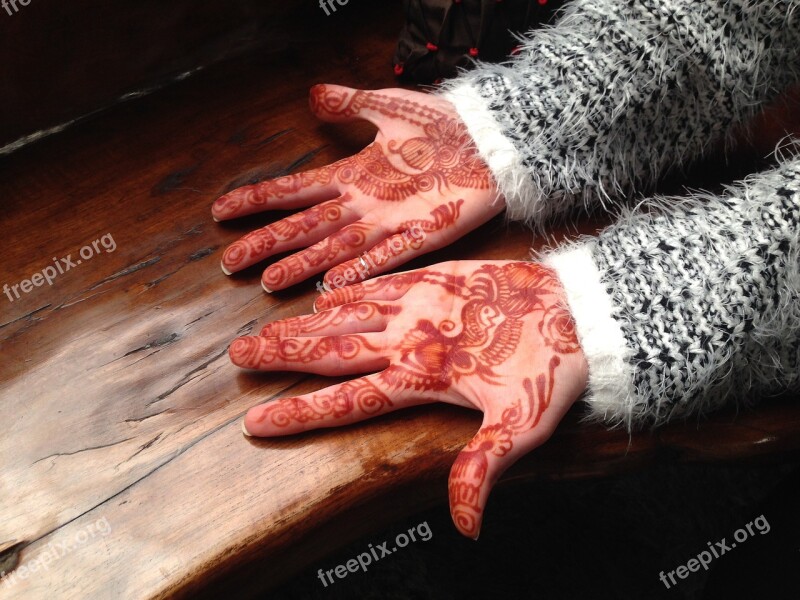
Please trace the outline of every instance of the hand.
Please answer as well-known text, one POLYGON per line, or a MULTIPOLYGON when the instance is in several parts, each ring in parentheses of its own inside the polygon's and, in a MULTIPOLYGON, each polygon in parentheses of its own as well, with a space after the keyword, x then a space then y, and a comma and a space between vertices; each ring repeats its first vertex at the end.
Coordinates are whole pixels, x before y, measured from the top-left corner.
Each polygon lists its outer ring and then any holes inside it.
POLYGON ((261 283, 267 292, 282 289, 330 268, 325 277, 325 290, 363 280, 395 268, 420 255, 445 246, 503 211, 504 203, 499 199, 485 164, 477 155, 469 135, 448 101, 432 95, 398 89, 360 91, 333 85, 317 85, 311 89, 310 106, 317 117, 329 122, 346 122, 364 118, 379 128, 375 141, 360 153, 324 167, 236 189, 215 201, 211 210, 215 220, 225 220, 273 209, 311 208, 250 233, 224 250, 222 268, 228 275, 280 253, 306 248, 266 268, 261 283))
POLYGON ((231 361, 242 367, 263 370, 290 370, 332 375, 378 372, 303 396, 280 399, 251 409, 244 420, 245 432, 256 437, 286 435, 316 428, 341 426, 408 406, 441 401, 481 410, 484 414, 481 429, 456 459, 449 477, 450 509, 457 529, 476 540, 490 489, 502 473, 519 458, 546 441, 587 384, 588 368, 558 281, 553 271, 537 263, 500 261, 460 261, 384 277, 340 289, 319 297, 314 306, 320 313, 277 321, 265 326, 259 336, 240 337, 230 345, 231 361))

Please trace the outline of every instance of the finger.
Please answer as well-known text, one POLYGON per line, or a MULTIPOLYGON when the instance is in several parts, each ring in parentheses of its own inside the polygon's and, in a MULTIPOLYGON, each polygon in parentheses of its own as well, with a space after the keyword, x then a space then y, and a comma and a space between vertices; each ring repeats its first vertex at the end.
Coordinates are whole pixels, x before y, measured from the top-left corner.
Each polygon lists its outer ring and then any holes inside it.
POLYGON ((419 283, 431 283, 442 287, 447 291, 454 294, 464 286, 463 276, 456 276, 450 273, 440 270, 446 264, 442 263, 436 268, 424 268, 385 276, 344 287, 338 287, 320 295, 314 302, 314 311, 326 310, 341 305, 362 300, 387 301, 399 300, 415 285, 419 283))
POLYGON ((332 386, 311 394, 297 397, 286 398, 251 408, 244 419, 244 429, 246 434, 260 437, 284 435, 288 435, 312 429, 341 426, 364 420, 402 408, 428 403, 435 401, 433 397, 420 396, 408 390, 391 390, 382 385, 379 373, 332 386))
POLYGON ((310 91, 309 100, 310 108, 318 119, 328 122, 349 122, 357 120, 367 120, 380 128, 385 122, 387 117, 397 113, 397 100, 384 92, 373 92, 329 84, 320 84, 312 87, 310 91))
POLYGON ((357 221, 334 233, 325 239, 304 250, 279 261, 269 267, 263 272, 261 280, 265 291, 270 292, 286 288, 311 276, 319 273, 342 261, 348 260, 372 245, 378 242, 383 233, 380 229, 364 221, 357 221))
POLYGON ((265 371, 298 371, 331 376, 357 374, 384 369, 390 364, 386 356, 386 346, 384 333, 368 333, 336 336, 306 337, 285 337, 247 336, 234 339, 228 351, 233 363, 240 367, 265 371))
POLYGON ((232 244, 225 250, 222 260, 222 269, 227 274, 239 271, 276 254, 308 246, 315 243, 358 219, 358 215, 346 206, 349 194, 335 200, 328 201, 252 232, 232 244))
POLYGON ((481 428, 469 443, 459 454, 451 469, 448 484, 451 516, 456 527, 464 535, 473 539, 478 538, 488 497, 491 489, 503 472, 521 457, 546 441, 555 427, 555 423, 549 423, 545 426, 538 426, 552 394, 552 385, 548 388, 547 379, 540 375, 534 385, 531 379, 525 379, 523 385, 525 393, 515 402, 509 405, 499 416, 485 413, 481 428))
POLYGON ((325 283, 337 287, 335 281, 350 273, 355 273, 360 281, 387 272, 400 266, 414 258, 439 249, 451 243, 458 235, 454 227, 459 220, 464 199, 460 199, 440 205, 430 213, 430 218, 408 221, 400 225, 400 232, 383 241, 360 257, 332 268, 324 278, 325 283))
POLYGON ((412 286, 414 282, 406 273, 387 276, 344 287, 338 287, 317 297, 314 303, 315 312, 328 310, 338 306, 345 305, 363 300, 376 301, 392 301, 400 299, 412 286))
POLYGON ((357 302, 314 314, 290 318, 267 324, 259 334, 263 336, 298 337, 318 336, 323 335, 329 336, 384 331, 390 318, 400 313, 401 308, 393 304, 374 302, 357 302))
POLYGON ((303 208, 327 200, 335 198, 339 193, 335 176, 338 163, 238 188, 218 198, 212 205, 212 215, 215 220, 220 221, 244 216, 268 210, 303 208))

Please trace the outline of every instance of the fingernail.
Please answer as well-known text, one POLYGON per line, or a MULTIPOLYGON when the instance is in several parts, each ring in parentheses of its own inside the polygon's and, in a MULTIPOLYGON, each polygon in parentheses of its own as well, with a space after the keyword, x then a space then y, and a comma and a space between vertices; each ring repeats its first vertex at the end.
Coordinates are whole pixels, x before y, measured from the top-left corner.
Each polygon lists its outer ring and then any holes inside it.
POLYGON ((213 215, 212 216, 213 221, 218 223, 219 222, 221 221, 213 215))
POLYGON ((267 288, 262 279, 261 283, 262 287, 263 288, 265 292, 270 294, 274 292, 268 288, 267 288))
POLYGON ((253 437, 248 431, 245 425, 245 422, 243 418, 242 423, 242 430, 243 434, 247 437, 253 437))
POLYGON ((232 274, 232 272, 227 269, 224 264, 224 263, 221 262, 220 264, 222 272, 227 276, 233 275, 232 274))

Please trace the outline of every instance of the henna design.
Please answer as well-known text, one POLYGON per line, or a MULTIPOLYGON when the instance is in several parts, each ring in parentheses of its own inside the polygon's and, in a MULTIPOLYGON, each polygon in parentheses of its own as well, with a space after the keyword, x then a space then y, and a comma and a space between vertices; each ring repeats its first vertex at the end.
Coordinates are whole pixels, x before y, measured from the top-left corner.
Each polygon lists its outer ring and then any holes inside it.
POLYGON ((271 289, 306 273, 308 268, 316 268, 333 262, 343 254, 350 254, 354 251, 365 246, 370 232, 369 226, 364 223, 354 223, 301 252, 290 256, 272 265, 263 272, 262 277, 263 283, 271 289))
MULTIPOLYGON (((392 260, 411 250, 418 250, 422 247, 427 235, 435 233, 454 225, 459 217, 464 200, 460 199, 440 205, 431 211, 431 219, 419 219, 411 220, 401 223, 398 229, 404 233, 390 237, 368 251, 366 259, 370 267, 376 268, 383 267, 392 260)), ((326 284, 341 287, 347 282, 360 281, 366 279, 370 274, 369 269, 365 269, 358 258, 346 262, 330 270, 325 277, 326 284)))
POLYGON ((315 393, 310 398, 290 397, 266 405, 263 412, 255 421, 260 423, 268 419, 276 427, 283 428, 312 421, 323 421, 331 418, 340 419, 357 412, 367 415, 373 415, 384 411, 393 406, 390 398, 368 380, 360 379, 346 382, 332 391, 315 393))
POLYGON ((445 320, 436 325, 426 318, 418 321, 417 326, 406 334, 398 346, 399 360, 382 372, 381 377, 390 385, 417 390, 444 391, 463 377, 476 376, 486 383, 495 385, 499 383, 494 368, 504 362, 516 351, 521 337, 524 317, 535 310, 547 311, 545 299, 555 293, 555 275, 549 269, 533 263, 512 263, 502 266, 484 265, 469 278, 458 295, 468 299, 461 311, 460 326, 451 320, 445 320))
POLYGON ((341 324, 352 318, 358 321, 368 321, 378 316, 395 316, 401 313, 401 307, 395 305, 379 304, 372 302, 362 302, 344 305, 337 310, 325 311, 312 315, 280 321, 266 325, 259 335, 268 336, 295 337, 321 331, 341 324))
POLYGON ((419 219, 406 221, 400 224, 399 229, 411 231, 422 231, 428 234, 440 231, 455 224, 460 215, 461 208, 464 203, 464 199, 460 199, 455 202, 451 201, 446 204, 440 205, 431 211, 431 215, 434 219, 419 219))
POLYGON ((342 186, 351 185, 372 198, 387 201, 400 201, 420 193, 454 187, 477 189, 490 189, 490 177, 488 168, 479 156, 465 126, 453 115, 413 101, 374 92, 357 91, 352 94, 320 84, 312 89, 310 103, 315 113, 341 117, 352 117, 367 109, 390 118, 405 121, 422 129, 419 136, 404 140, 388 140, 386 147, 375 141, 359 153, 327 166, 241 188, 228 193, 216 201, 215 209, 222 218, 237 214, 247 206, 251 212, 263 210, 269 201, 295 196, 312 187, 335 185, 342 186))
POLYGON ((218 215, 224 219, 237 214, 245 207, 251 207, 250 213, 265 209, 269 201, 282 199, 296 194, 313 186, 328 185, 334 180, 336 163, 320 168, 273 179, 239 188, 228 193, 217 199, 214 207, 218 215))
POLYGON ((425 269, 396 274, 353 286, 339 288, 318 297, 314 303, 317 310, 326 310, 336 306, 361 301, 369 295, 373 295, 393 290, 402 294, 415 284, 428 283, 439 285, 452 295, 459 296, 465 289, 465 277, 425 269))
POLYGON ((555 352, 563 354, 569 354, 577 352, 581 349, 577 336, 574 319, 567 308, 559 304, 549 307, 538 325, 539 332, 540 332, 546 345, 552 347, 555 352))
POLYGON ((305 364, 318 361, 327 356, 335 356, 341 360, 353 359, 365 350, 376 352, 380 349, 372 345, 361 335, 332 336, 299 338, 284 338, 263 336, 259 338, 247 337, 237 338, 231 345, 230 354, 235 363, 249 366, 256 369, 264 369, 274 362, 305 364))
POLYGON ((509 408, 504 410, 499 423, 483 427, 458 456, 452 467, 448 485, 452 518, 458 527, 468 535, 474 538, 477 534, 482 512, 480 505, 480 492, 486 481, 489 468, 489 455, 503 457, 513 449, 515 436, 532 429, 539 423, 542 415, 551 402, 554 385, 554 374, 561 361, 557 356, 552 356, 549 362, 548 374, 538 374, 535 389, 530 378, 523 379, 523 388, 528 400, 517 399, 509 408))
POLYGON ((345 194, 341 198, 321 204, 250 233, 228 247, 225 252, 223 258, 224 263, 234 269, 238 268, 244 263, 252 263, 260 259, 278 244, 292 241, 301 235, 310 233, 319 225, 324 222, 336 222, 341 219, 343 205, 350 200, 350 194, 345 194))

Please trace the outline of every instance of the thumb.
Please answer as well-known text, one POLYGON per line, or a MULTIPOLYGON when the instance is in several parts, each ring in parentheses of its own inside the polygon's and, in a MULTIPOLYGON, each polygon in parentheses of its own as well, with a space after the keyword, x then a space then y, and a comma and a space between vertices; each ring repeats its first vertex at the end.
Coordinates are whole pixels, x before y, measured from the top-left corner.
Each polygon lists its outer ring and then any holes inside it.
POLYGON ((328 122, 350 122, 361 119, 366 120, 380 128, 385 121, 392 99, 381 94, 330 84, 319 84, 312 87, 310 91, 309 101, 310 109, 318 119, 328 122))
POLYGON ((459 454, 450 471, 448 486, 451 516, 456 527, 466 537, 477 540, 480 532, 484 512, 490 491, 503 472, 523 456, 546 441, 553 432, 558 419, 545 418, 541 424, 543 414, 549 403, 551 390, 545 390, 546 383, 538 378, 535 387, 531 379, 527 378, 523 380, 524 395, 505 407, 498 419, 495 411, 486 410, 481 428, 475 436, 459 454))

